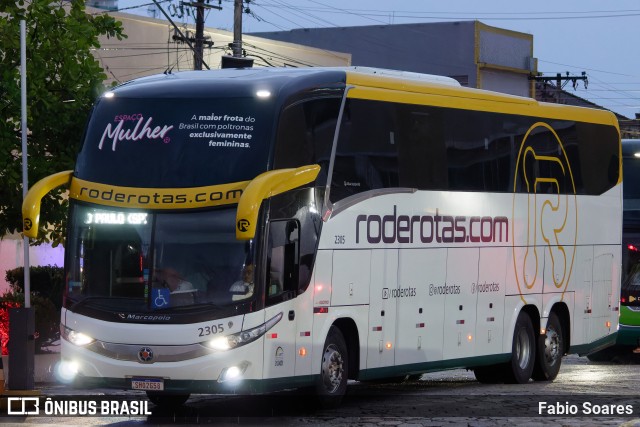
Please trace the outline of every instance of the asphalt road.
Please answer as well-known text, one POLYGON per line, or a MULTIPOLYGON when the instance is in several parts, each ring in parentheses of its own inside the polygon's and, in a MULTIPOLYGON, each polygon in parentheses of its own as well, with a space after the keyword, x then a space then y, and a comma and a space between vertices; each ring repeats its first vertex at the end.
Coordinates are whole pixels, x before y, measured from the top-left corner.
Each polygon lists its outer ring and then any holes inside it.
MULTIPOLYGON (((184 407, 174 410, 149 405, 150 415, 66 417, 58 416, 21 416, 0 418, 0 423, 19 425, 27 424, 50 425, 102 425, 121 426, 214 424, 219 425, 292 426, 430 426, 510 426, 514 425, 545 426, 640 426, 640 355, 618 360, 614 363, 598 363, 576 356, 565 357, 560 373, 554 382, 532 382, 523 385, 481 384, 476 381, 472 372, 457 370, 425 374, 420 380, 400 383, 350 383, 348 395, 337 409, 318 409, 309 397, 297 391, 290 391, 257 397, 193 395, 184 407)), ((39 386, 43 395, 58 399, 82 397, 89 399, 108 399, 134 401, 145 400, 144 394, 139 392, 104 390, 79 391, 60 385, 51 384, 39 386)))

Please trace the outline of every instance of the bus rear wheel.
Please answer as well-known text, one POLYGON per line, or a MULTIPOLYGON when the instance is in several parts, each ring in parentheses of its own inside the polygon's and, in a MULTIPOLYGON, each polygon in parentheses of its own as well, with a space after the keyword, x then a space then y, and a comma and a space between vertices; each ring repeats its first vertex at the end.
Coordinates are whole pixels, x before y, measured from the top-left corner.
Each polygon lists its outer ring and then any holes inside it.
POLYGON ((564 352, 563 330, 559 319, 555 312, 552 312, 549 317, 546 330, 546 334, 539 337, 537 349, 537 355, 532 377, 535 381, 551 381, 555 379, 558 374, 564 352))
POLYGON ((536 345, 535 334, 531 320, 528 314, 524 312, 519 313, 514 330, 512 346, 512 355, 511 362, 506 365, 505 382, 521 384, 527 383, 531 377, 533 372, 536 352, 535 353, 536 345))
POLYGON ((146 391, 147 397, 155 406, 162 408, 176 408, 182 406, 189 398, 191 394, 173 394, 167 393, 146 391))
POLYGON ((333 326, 330 329, 323 348, 320 374, 316 384, 316 392, 319 405, 324 408, 335 407, 339 405, 346 392, 348 372, 348 356, 347 347, 343 335, 337 327, 333 326))

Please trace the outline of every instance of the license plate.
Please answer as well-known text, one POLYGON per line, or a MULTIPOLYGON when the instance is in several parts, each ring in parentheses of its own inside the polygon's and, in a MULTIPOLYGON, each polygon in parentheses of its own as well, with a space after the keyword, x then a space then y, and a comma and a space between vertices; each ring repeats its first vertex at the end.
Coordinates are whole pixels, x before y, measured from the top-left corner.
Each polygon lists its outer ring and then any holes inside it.
POLYGON ((134 390, 143 390, 160 391, 164 391, 164 384, 163 379, 157 378, 132 378, 131 387, 134 390))

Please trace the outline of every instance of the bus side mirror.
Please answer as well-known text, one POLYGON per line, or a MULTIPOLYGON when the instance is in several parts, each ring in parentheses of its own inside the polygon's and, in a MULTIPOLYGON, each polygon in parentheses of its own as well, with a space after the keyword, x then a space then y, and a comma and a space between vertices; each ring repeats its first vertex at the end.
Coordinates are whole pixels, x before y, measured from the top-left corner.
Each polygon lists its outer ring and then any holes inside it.
POLYGON ((73 171, 69 170, 51 175, 40 180, 30 188, 22 204, 23 228, 23 232, 26 237, 36 238, 38 234, 41 202, 42 198, 53 189, 69 183, 72 177, 73 171))

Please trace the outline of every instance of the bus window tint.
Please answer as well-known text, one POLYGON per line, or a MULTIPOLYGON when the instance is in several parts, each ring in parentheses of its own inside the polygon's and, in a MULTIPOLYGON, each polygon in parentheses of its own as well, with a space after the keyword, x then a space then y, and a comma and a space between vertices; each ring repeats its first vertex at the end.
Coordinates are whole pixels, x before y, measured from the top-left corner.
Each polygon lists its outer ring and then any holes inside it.
POLYGON ((398 160, 395 129, 394 104, 372 102, 359 100, 349 100, 344 111, 336 153, 331 186, 331 201, 337 201, 354 194, 365 191, 398 186, 398 160))
POLYGON ((297 102, 285 108, 281 114, 278 126, 275 154, 274 169, 292 168, 312 164, 319 164, 322 168, 318 180, 318 185, 323 186, 326 182, 326 177, 341 99, 334 97, 330 98, 321 98, 297 102))
POLYGON ((617 184, 619 173, 619 158, 614 129, 608 126, 557 120, 549 122, 541 118, 427 106, 350 99, 345 110, 336 153, 330 199, 335 202, 356 193, 383 188, 401 187, 422 190, 498 192, 529 192, 520 186, 524 179, 518 179, 514 185, 514 174, 520 146, 525 138, 527 144, 535 149, 536 156, 562 157, 571 167, 570 174, 560 163, 538 160, 526 162, 522 169, 523 176, 564 177, 554 182, 540 181, 535 191, 539 193, 586 194, 601 194, 617 184), (562 143, 562 149, 557 142, 558 138, 562 143))
POLYGON ((270 227, 268 257, 267 261, 268 269, 268 274, 266 290, 267 292, 268 304, 290 298, 296 295, 298 288, 299 250, 299 223, 295 220, 279 220, 271 222, 270 227))

